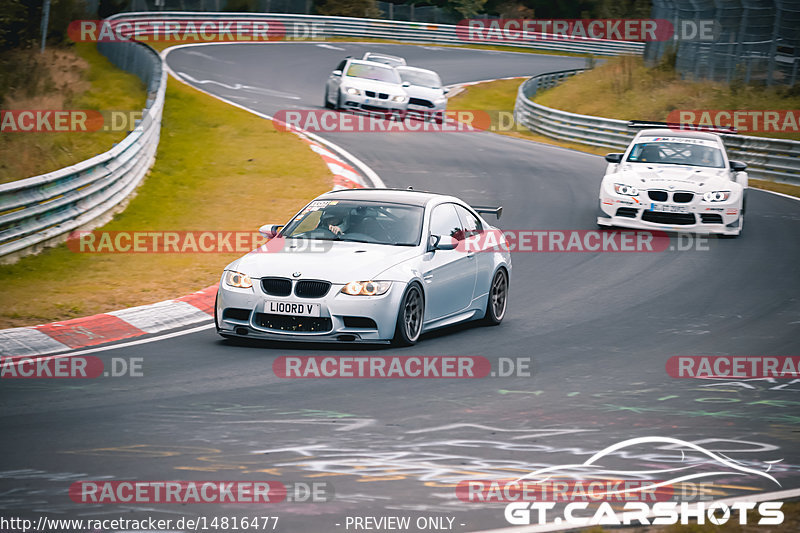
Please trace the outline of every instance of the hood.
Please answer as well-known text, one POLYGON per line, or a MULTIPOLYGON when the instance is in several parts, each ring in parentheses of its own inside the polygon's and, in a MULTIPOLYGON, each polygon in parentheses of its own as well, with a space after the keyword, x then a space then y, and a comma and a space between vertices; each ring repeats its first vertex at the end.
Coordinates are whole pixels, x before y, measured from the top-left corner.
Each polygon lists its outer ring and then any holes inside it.
POLYGON ((730 185, 729 173, 723 168, 717 168, 661 164, 647 164, 641 163, 631 164, 625 163, 619 166, 618 172, 608 176, 612 176, 640 189, 669 189, 671 185, 676 189, 703 192, 713 190, 722 185, 730 185))
POLYGON ((350 77, 345 77, 342 81, 342 86, 357 88, 363 90, 369 90, 379 92, 383 92, 395 95, 404 95, 406 94, 403 88, 398 84, 374 80, 370 80, 362 78, 350 77))
POLYGON ((433 101, 441 99, 444 94, 443 89, 433 89, 433 88, 411 85, 411 86, 404 88, 407 94, 411 97, 433 101))
POLYGON ((253 278, 273 276, 294 279, 293 274, 297 272, 301 273, 298 279, 311 279, 328 280, 335 284, 345 284, 349 282, 374 279, 379 274, 389 268, 417 256, 420 252, 418 247, 395 246, 337 241, 298 241, 287 239, 278 251, 269 251, 269 243, 233 262, 226 268, 244 273, 253 278))

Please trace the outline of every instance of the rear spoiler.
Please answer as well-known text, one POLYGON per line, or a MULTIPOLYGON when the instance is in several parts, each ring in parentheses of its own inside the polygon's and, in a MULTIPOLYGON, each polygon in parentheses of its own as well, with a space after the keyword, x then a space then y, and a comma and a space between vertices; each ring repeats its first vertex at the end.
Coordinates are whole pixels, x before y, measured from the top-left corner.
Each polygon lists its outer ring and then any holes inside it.
POLYGON ((491 214, 495 215, 498 220, 500 219, 503 211, 503 207, 501 206, 496 207, 488 206, 471 206, 477 213, 484 214, 491 214))
POLYGON ((636 129, 659 128, 667 128, 675 130, 694 131, 729 134, 738 134, 737 128, 725 127, 718 127, 706 125, 702 125, 687 123, 667 122, 663 122, 640 120, 630 120, 627 124, 627 128, 636 129))

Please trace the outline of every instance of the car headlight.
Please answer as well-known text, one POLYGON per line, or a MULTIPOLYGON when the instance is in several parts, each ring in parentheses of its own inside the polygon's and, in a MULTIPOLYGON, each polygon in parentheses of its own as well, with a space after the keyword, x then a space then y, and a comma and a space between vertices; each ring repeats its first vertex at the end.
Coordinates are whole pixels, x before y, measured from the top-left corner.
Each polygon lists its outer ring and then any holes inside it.
POLYGON ((225 276, 225 283, 231 287, 244 288, 252 288, 252 282, 251 278, 247 275, 239 272, 233 271, 226 271, 225 276))
POLYGON ((635 187, 618 183, 614 183, 614 189, 617 194, 628 196, 638 196, 639 192, 635 187))
POLYGON ((351 87, 349 87, 345 89, 345 91, 346 93, 352 95, 360 95, 361 93, 361 91, 359 89, 351 87))
POLYGON ((729 191, 715 191, 709 192, 704 193, 703 198, 706 202, 721 202, 726 201, 730 198, 731 192, 729 191))
POLYGON ((347 284, 342 288, 341 292, 345 294, 356 296, 373 296, 385 294, 391 286, 391 282, 387 281, 355 281, 347 284))
POLYGON ((396 95, 398 96, 393 96, 391 100, 394 102, 401 103, 405 101, 406 100, 406 96, 400 95, 396 95))

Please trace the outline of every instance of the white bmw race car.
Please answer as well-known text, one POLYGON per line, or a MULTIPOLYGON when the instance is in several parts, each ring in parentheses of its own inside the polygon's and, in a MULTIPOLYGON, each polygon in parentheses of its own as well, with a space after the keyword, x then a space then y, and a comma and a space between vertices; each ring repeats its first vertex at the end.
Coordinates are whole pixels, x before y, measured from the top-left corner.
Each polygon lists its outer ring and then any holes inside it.
POLYGON ((748 181, 745 163, 729 160, 721 138, 716 133, 670 129, 644 129, 637 134, 624 153, 613 153, 606 156, 608 164, 600 189, 597 224, 601 226, 614 226, 630 228, 716 234, 733 237, 741 234, 745 207, 745 197, 748 181))
POLYGON ((418 191, 382 189, 349 189, 325 193, 304 207, 286 226, 263 226, 259 231, 272 240, 227 266, 220 282, 215 309, 216 332, 225 337, 243 337, 260 339, 349 343, 396 343, 402 345, 414 344, 423 332, 465 321, 481 320, 490 325, 500 324, 506 311, 511 265, 509 250, 480 244, 481 236, 496 230, 478 214, 482 212, 501 214, 502 208, 474 208, 454 197, 418 191))

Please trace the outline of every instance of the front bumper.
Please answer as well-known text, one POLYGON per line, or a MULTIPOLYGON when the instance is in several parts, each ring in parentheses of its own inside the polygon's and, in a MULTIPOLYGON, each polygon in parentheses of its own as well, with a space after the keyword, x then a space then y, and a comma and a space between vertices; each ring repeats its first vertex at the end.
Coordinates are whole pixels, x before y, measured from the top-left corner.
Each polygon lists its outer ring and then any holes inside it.
POLYGON ((405 115, 408 106, 408 102, 393 102, 390 95, 387 99, 378 98, 377 93, 375 97, 368 97, 363 92, 359 95, 351 95, 346 93, 342 93, 341 101, 344 109, 374 114, 387 115, 397 115, 401 116, 405 115))
POLYGON ((389 343, 394 336, 397 315, 406 285, 401 282, 393 282, 389 291, 382 296, 351 296, 340 293, 344 284, 333 284, 327 294, 320 298, 302 298, 292 295, 284 297, 272 296, 263 292, 260 279, 253 279, 253 288, 241 289, 227 286, 222 279, 218 290, 216 312, 218 333, 224 336, 284 341, 308 342, 389 343), (294 320, 284 318, 292 315, 272 315, 265 309, 268 301, 320 305, 320 320, 307 317, 298 317, 294 320), (278 318, 267 323, 280 322, 280 325, 264 325, 264 315, 278 318), (305 328, 312 323, 315 331, 302 331, 295 329, 298 322, 305 328), (374 322, 375 327, 363 325, 364 318, 374 322), (353 318, 359 318, 356 322, 357 327, 353 327, 353 318))
POLYGON ((742 213, 740 200, 729 202, 711 203, 698 200, 697 194, 692 202, 685 203, 663 202, 653 202, 646 199, 637 202, 629 197, 617 197, 610 195, 600 195, 597 223, 604 226, 613 226, 637 229, 690 232, 700 234, 738 235, 742 229, 742 213))

